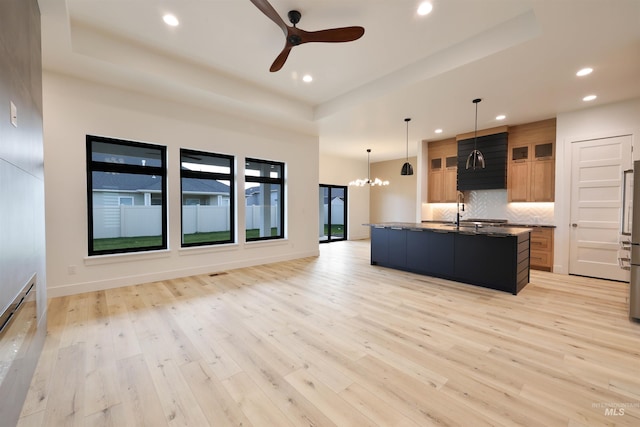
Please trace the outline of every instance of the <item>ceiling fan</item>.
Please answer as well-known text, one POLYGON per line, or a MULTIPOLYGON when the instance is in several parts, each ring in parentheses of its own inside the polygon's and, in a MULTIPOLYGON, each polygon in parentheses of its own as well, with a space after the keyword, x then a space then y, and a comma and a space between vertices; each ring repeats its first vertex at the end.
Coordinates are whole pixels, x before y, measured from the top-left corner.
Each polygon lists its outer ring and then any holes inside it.
POLYGON ((305 31, 296 27, 296 24, 300 21, 301 13, 295 9, 288 12, 288 17, 293 26, 287 25, 267 0, 250 0, 254 5, 282 29, 286 37, 285 47, 277 57, 270 68, 270 72, 275 72, 281 69, 286 61, 292 48, 303 43, 314 42, 327 42, 332 43, 353 41, 359 39, 364 33, 364 28, 359 26, 336 28, 317 31, 305 31))

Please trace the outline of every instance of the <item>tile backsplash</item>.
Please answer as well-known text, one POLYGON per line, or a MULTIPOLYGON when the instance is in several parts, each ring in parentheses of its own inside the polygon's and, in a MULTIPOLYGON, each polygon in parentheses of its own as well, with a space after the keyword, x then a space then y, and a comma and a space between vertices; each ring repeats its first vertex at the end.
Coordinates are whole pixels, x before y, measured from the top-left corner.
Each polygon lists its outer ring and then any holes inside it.
MULTIPOLYGON (((512 223, 529 224, 554 225, 554 203, 507 203, 507 190, 477 190, 465 192, 465 211, 461 213, 461 219, 505 219, 512 223)), ((422 218, 427 220, 450 221, 455 220, 457 209, 455 203, 437 203, 428 205, 430 208, 431 218, 422 218)))

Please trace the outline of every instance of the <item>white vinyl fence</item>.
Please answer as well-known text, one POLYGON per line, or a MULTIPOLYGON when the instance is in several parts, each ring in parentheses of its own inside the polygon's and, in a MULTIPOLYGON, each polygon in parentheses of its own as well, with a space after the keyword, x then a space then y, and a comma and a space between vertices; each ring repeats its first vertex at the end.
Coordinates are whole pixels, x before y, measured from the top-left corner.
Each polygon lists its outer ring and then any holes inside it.
MULTIPOLYGON (((162 234, 162 215, 161 206, 121 206, 114 206, 94 207, 93 214, 94 228, 93 226, 94 239, 107 238, 147 236, 157 236, 162 234)), ((195 205, 193 206, 183 206, 183 234, 189 234, 230 230, 230 224, 228 206, 211 206, 195 205)), ((262 206, 246 206, 246 216, 245 225, 246 229, 260 229, 262 222, 262 206)), ((279 227, 279 211, 275 206, 271 206, 271 227, 279 227)))
POLYGON ((116 206, 93 207, 93 229, 94 239, 101 238, 134 237, 139 236, 158 236, 162 234, 162 215, 161 206, 128 206, 122 205, 116 206))
MULTIPOLYGON (((331 220, 331 224, 335 226, 336 225, 344 225, 344 219, 345 221, 344 215, 345 213, 343 209, 343 203, 338 204, 333 202, 332 203, 331 220)), ((324 216, 323 214, 324 221, 324 225, 328 225, 329 223, 328 205, 324 203, 324 216)))
POLYGON ((183 211, 183 233, 188 234, 209 232, 222 231, 226 231, 230 229, 229 209, 227 206, 187 205, 182 207, 183 211))
MULTIPOLYGON (((261 229, 262 219, 263 206, 245 206, 246 211, 245 226, 246 230, 255 229, 261 229)), ((278 227, 280 223, 280 219, 279 210, 276 206, 271 206, 271 228, 278 227)))

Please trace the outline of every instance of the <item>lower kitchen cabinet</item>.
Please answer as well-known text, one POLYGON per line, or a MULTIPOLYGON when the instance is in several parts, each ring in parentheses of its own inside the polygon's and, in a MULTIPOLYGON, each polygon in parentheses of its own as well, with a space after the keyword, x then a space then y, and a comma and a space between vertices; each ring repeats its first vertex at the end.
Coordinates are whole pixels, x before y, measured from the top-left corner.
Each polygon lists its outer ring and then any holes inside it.
POLYGON ((411 271, 422 273, 432 274, 438 276, 452 276, 454 269, 453 244, 454 246, 453 234, 449 232, 436 231, 430 230, 410 230, 407 234, 407 248, 406 252, 407 260, 407 268, 411 271))
POLYGON ((528 231, 515 234, 501 233, 464 232, 460 230, 448 230, 424 228, 382 227, 372 226, 371 239, 371 264, 404 270, 476 285, 516 294, 529 282, 530 233, 528 231))
MULTIPOLYGON (((455 235, 455 262, 457 275, 461 281, 508 292, 517 293, 518 275, 519 264, 518 259, 522 259, 522 255, 518 249, 519 240, 513 236, 493 235, 469 235, 461 233, 455 235), (516 292, 514 292, 514 283, 516 287, 516 292)), ((528 257, 528 238, 525 247, 528 257)), ((528 278, 524 284, 528 283, 528 278)))
POLYGON ((389 235, 388 239, 389 243, 388 266, 395 268, 404 269, 407 267, 407 235, 408 231, 404 229, 391 227, 389 230, 389 235))
POLYGON ((371 264, 376 265, 388 265, 389 261, 389 236, 391 232, 389 228, 373 226, 371 228, 371 264), (373 242, 377 242, 374 246, 373 242))
POLYGON ((549 271, 553 271, 553 261, 554 233, 552 228, 538 227, 533 227, 531 233, 531 249, 530 260, 531 268, 539 270, 549 271))

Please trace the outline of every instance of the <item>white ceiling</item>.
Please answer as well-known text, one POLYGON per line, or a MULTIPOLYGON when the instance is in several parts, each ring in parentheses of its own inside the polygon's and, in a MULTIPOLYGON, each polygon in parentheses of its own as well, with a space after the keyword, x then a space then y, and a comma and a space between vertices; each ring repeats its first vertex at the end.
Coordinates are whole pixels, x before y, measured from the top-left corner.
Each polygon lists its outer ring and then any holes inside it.
POLYGON ((436 140, 473 130, 475 114, 473 98, 484 98, 478 106, 478 128, 517 124, 552 117, 560 113, 640 97, 640 0, 432 0, 434 11, 424 18, 417 15, 418 0, 270 0, 285 21, 287 10, 298 9, 303 15, 298 27, 308 31, 355 25, 365 27, 365 36, 350 43, 310 43, 295 47, 281 71, 271 74, 269 67, 284 45, 284 33, 248 0, 39 0, 42 14, 43 66, 47 69, 233 114, 250 114, 258 120, 320 136, 320 151, 356 158, 366 158, 366 148, 372 148, 372 161, 405 157, 405 117, 413 118, 409 125, 410 155, 415 155, 419 139, 436 140), (181 23, 175 29, 164 24, 161 18, 167 11, 176 15, 181 23), (594 68, 592 75, 577 79, 575 72, 586 65, 594 68), (594 92, 598 99, 586 104, 581 98, 594 92), (315 80, 304 84, 301 77, 309 72, 315 80), (505 122, 495 121, 496 114, 507 114, 505 122), (433 134, 436 128, 445 129, 441 135, 433 134))

